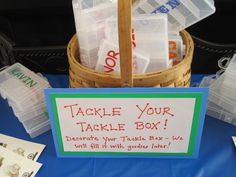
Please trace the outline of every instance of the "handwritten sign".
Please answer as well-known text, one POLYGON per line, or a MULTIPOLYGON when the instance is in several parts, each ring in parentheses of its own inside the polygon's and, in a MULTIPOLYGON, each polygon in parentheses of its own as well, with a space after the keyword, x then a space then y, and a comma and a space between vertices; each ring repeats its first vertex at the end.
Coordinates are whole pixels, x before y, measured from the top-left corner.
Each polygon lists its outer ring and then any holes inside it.
POLYGON ((81 157, 133 157, 137 156, 150 157, 176 157, 192 158, 197 157, 199 148, 206 108, 208 94, 208 90, 203 88, 179 89, 163 89, 154 88, 150 89, 49 89, 45 90, 56 149, 59 157, 72 157, 76 156, 81 157))

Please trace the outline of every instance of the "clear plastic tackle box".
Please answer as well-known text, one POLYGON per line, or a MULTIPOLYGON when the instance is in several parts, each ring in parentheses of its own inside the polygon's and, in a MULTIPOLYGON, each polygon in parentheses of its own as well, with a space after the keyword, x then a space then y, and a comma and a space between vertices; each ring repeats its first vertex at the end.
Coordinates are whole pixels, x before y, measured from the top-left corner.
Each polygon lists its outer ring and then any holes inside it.
POLYGON ((134 15, 145 14, 156 14, 161 13, 168 14, 168 18, 169 30, 171 33, 175 33, 180 31, 196 23, 214 13, 216 9, 213 0, 137 0, 133 6, 133 11, 134 15))

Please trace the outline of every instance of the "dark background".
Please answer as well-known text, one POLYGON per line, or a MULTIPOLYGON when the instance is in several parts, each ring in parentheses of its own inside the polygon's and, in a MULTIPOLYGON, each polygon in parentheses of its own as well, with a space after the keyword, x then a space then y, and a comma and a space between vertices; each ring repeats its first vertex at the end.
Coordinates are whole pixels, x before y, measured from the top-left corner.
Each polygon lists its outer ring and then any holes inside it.
MULTIPOLYGON (((0 32, 7 36, 14 46, 22 49, 30 47, 33 47, 37 49, 44 48, 55 49, 59 48, 64 51, 60 55, 50 58, 50 60, 42 55, 41 57, 35 57, 35 59, 25 57, 19 58, 15 57, 14 60, 19 61, 36 71, 39 71, 45 73, 65 73, 68 67, 65 49, 68 42, 75 32, 73 14, 71 0, 0 0, 0 32)), ((236 15, 236 0, 215 0, 217 11, 215 14, 187 29, 188 32, 197 38, 194 38, 196 45, 195 54, 193 64, 193 73, 215 73, 218 69, 217 64, 217 60, 224 56, 232 55, 236 48, 236 34, 235 36, 236 29, 234 23, 236 15), (200 38, 208 42, 203 42, 198 39, 200 38)), ((7 64, 2 62, 1 66, 7 64)))

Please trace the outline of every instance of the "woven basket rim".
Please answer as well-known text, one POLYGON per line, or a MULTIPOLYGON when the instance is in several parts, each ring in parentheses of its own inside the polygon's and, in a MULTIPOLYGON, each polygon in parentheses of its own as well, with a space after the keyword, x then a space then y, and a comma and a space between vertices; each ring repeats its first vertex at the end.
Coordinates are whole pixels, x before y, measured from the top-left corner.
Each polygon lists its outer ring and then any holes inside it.
MULTIPOLYGON (((193 41, 190 35, 187 31, 181 31, 181 35, 186 46, 186 54, 183 60, 178 64, 170 68, 151 73, 137 74, 133 75, 133 80, 135 87, 149 87, 161 85, 162 86, 168 86, 173 83, 177 85, 181 82, 183 82, 184 86, 190 77, 191 73, 191 66, 194 49, 193 41)), ((89 84, 90 86, 84 86, 87 87, 94 87, 94 84, 98 84, 100 86, 105 87, 107 86, 116 87, 121 84, 121 76, 118 74, 107 73, 103 72, 99 72, 84 66, 78 62, 79 58, 79 46, 76 34, 74 35, 70 41, 68 45, 67 50, 70 67, 70 78, 73 83, 77 83, 77 85, 81 85, 83 82, 85 85, 89 84)))
MULTIPOLYGON (((147 78, 150 77, 154 77, 155 75, 162 74, 168 74, 169 72, 173 72, 178 71, 180 67, 187 64, 187 63, 191 64, 192 60, 193 51, 194 51, 192 47, 194 46, 193 41, 190 35, 187 31, 184 30, 180 33, 183 38, 184 43, 189 45, 186 45, 186 54, 183 60, 179 63, 172 67, 155 72, 140 74, 134 74, 133 77, 135 79, 142 79, 143 77, 147 78)), ((118 79, 120 78, 120 75, 111 73, 100 72, 82 65, 75 56, 71 55, 73 54, 73 49, 72 45, 75 44, 77 44, 79 48, 79 46, 77 38, 77 35, 75 34, 70 41, 67 48, 67 53, 70 61, 72 59, 75 64, 83 71, 88 73, 92 73, 97 74, 104 77, 112 77, 118 79)))

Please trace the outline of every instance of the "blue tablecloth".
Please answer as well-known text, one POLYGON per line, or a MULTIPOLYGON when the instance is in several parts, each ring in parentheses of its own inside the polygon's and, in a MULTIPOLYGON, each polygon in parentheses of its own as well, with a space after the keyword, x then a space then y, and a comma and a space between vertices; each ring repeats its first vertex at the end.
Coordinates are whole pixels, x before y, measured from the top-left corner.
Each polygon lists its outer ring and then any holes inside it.
MULTIPOLYGON (((44 164, 43 166, 37 175, 37 177, 119 177, 197 177, 236 177, 236 149, 233 144, 231 136, 236 135, 236 127, 233 126, 210 117, 206 117, 202 141, 200 151, 200 155, 198 159, 191 160, 181 159, 97 159, 93 158, 75 159, 60 159, 56 157, 54 145, 51 131, 48 132, 32 140, 27 134, 19 121, 15 118, 11 109, 8 105, 6 101, 0 98, 0 133, 35 142, 41 143, 47 146, 38 161, 44 164)), ((62 88, 68 86, 68 76, 64 76, 46 75, 53 87, 58 87, 62 88)), ((199 81, 202 77, 201 75, 196 75, 192 78, 193 82, 199 81)))

